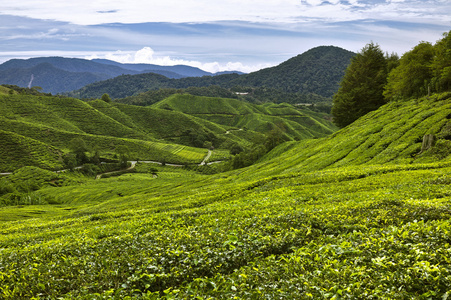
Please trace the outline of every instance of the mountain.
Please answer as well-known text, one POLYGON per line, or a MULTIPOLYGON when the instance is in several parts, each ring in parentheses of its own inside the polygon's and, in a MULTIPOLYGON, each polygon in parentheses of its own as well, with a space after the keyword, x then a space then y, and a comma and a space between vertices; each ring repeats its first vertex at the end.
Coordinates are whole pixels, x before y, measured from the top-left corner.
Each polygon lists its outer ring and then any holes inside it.
POLYGON ((240 76, 237 74, 230 74, 214 76, 192 77, 187 77, 179 79, 171 79, 159 74, 151 73, 142 73, 144 74, 132 75, 123 75, 103 81, 96 82, 83 87, 81 89, 66 93, 69 96, 79 98, 99 98, 105 93, 109 94, 112 98, 125 98, 125 97, 137 95, 150 90, 158 90, 162 88, 166 88, 183 89, 191 87, 225 86, 232 80, 240 76))
POLYGON ((247 88, 258 88, 262 87, 277 90, 283 93, 310 95, 315 94, 324 97, 331 97, 338 89, 342 77, 354 53, 334 46, 319 46, 288 60, 277 66, 260 70, 249 74, 227 74, 215 76, 191 77, 170 80, 158 77, 152 74, 147 74, 120 76, 106 81, 93 83, 79 90, 71 92, 71 96, 83 98, 99 98, 102 94, 107 93, 113 98, 122 98, 145 92, 152 89, 171 88, 205 87, 216 85, 226 88, 232 88, 248 90, 247 88))
POLYGON ((29 85, 42 87, 44 92, 51 93, 61 93, 79 89, 86 85, 99 81, 105 80, 122 75, 134 75, 144 73, 160 74, 168 78, 180 79, 185 77, 208 76, 214 76, 215 74, 204 71, 198 68, 183 65, 169 66, 161 66, 150 64, 123 64, 108 60, 100 59, 89 60, 72 58, 54 57, 39 57, 28 59, 12 59, 0 65, 0 84, 10 84, 25 87, 29 85), (30 79, 33 74, 33 80, 30 79))
MULTIPOLYGON (((112 65, 131 70, 137 71, 141 73, 153 73, 162 74, 155 71, 169 72, 176 74, 181 77, 193 77, 210 76, 214 74, 202 70, 198 68, 184 65, 166 66, 162 66, 151 64, 141 64, 119 63, 114 61, 103 59, 93 59, 92 61, 107 65, 112 65)), ((166 76, 170 78, 176 78, 172 77, 166 76)))
POLYGON ((48 62, 44 62, 34 65, 29 68, 13 68, 0 70, 0 82, 3 84, 10 84, 24 87, 31 86, 29 87, 37 86, 42 87, 44 92, 56 94, 65 91, 77 89, 93 82, 104 80, 110 77, 110 75, 97 73, 85 72, 72 72, 57 68, 48 62))
POLYGON ((280 64, 280 65, 241 76, 233 82, 234 85, 258 87, 262 86, 272 88, 280 89, 286 92, 307 94, 312 93, 327 97, 331 97, 338 90, 340 81, 343 76, 346 69, 355 53, 349 51, 338 47, 330 46, 321 46, 309 50, 280 64))

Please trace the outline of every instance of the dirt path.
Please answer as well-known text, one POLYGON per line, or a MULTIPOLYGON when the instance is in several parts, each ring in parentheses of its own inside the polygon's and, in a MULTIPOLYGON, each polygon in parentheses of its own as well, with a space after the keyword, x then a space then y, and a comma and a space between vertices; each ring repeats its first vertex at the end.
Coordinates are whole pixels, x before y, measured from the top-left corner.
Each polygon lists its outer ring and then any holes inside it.
POLYGON ((208 150, 208 152, 204 159, 199 165, 201 166, 205 165, 208 160, 211 156, 212 152, 211 150, 208 150))
POLYGON ((103 175, 108 174, 112 174, 116 173, 130 170, 134 168, 135 168, 137 161, 130 161, 131 165, 131 166, 125 169, 120 170, 116 171, 106 172, 107 173, 98 174, 96 177, 96 179, 100 179, 103 175))
MULTIPOLYGON (((130 170, 134 168, 138 162, 138 161, 129 161, 131 164, 131 166, 125 169, 114 171, 98 174, 95 179, 100 179, 103 175, 108 174, 112 174, 116 173, 130 170)), ((203 160, 199 165, 201 166, 220 162, 222 161, 207 163, 208 159, 210 158, 212 154, 212 150, 208 150, 207 154, 203 160)), ((162 163, 161 162, 153 161, 139 161, 141 163, 152 163, 162 165, 162 163)), ((164 165, 175 167, 182 167, 185 165, 165 163, 167 164, 164 165)), ((62 170, 54 171, 55 173, 59 173, 68 171, 70 169, 64 169, 62 170)), ((8 172, 9 173, 0 173, 0 176, 5 176, 13 174, 8 172)), ((79 169, 83 167, 81 166, 77 167, 73 169, 79 169)))

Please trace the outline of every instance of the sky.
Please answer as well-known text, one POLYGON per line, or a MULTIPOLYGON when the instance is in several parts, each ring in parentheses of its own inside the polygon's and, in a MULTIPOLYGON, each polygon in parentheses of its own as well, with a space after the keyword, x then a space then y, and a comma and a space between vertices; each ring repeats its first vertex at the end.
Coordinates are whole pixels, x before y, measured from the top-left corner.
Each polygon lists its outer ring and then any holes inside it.
POLYGON ((59 56, 89 59, 104 58, 124 63, 149 63, 163 65, 183 64, 197 67, 210 72, 233 70, 248 72, 275 65, 317 46, 334 45, 357 53, 368 43, 373 42, 379 44, 383 51, 401 55, 422 41, 434 43, 441 38, 443 33, 451 31, 451 0, 251 0, 79 0, 75 1, 61 0, 0 0, 0 63, 13 58, 27 58, 43 56, 59 56))

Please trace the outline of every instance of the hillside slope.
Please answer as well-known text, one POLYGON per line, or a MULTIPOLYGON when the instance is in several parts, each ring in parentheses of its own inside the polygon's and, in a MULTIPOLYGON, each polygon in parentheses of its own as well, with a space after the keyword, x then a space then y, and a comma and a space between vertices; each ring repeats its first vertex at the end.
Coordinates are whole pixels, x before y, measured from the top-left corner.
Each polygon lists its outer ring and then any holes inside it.
MULTIPOLYGON (((302 113, 291 107, 274 106, 273 108, 249 104, 233 99, 199 97, 189 98, 189 95, 179 95, 168 100, 162 104, 177 103, 186 98, 195 105, 203 106, 207 103, 215 103, 206 114, 188 114, 182 111, 163 109, 164 107, 145 107, 106 102, 99 100, 87 102, 72 98, 18 94, 4 87, 0 92, 0 125, 2 130, 31 139, 30 143, 41 143, 58 150, 59 157, 50 157, 46 168, 52 168, 56 164, 61 165, 62 159, 71 149, 71 140, 82 139, 91 151, 99 151, 104 157, 111 158, 115 157, 120 146, 126 146, 130 151, 131 159, 161 161, 180 164, 201 162, 207 153, 206 148, 212 147, 223 150, 218 158, 229 157, 228 151, 234 147, 247 148, 257 141, 264 140, 266 134, 276 127, 284 128, 285 132, 283 139, 299 139, 323 136, 334 131, 333 125, 314 113, 302 113), (173 142, 178 145, 168 145, 173 142)), ((6 168, 11 157, 3 155, 1 158, 4 169, 0 171, 12 171, 16 165, 6 168)), ((22 162, 22 156, 18 155, 14 160, 22 162)), ((39 161, 34 166, 45 167, 39 161)))
MULTIPOLYGON (((206 149, 195 148, 181 145, 170 144, 166 141, 155 141, 162 135, 167 134, 163 125, 152 131, 143 126, 143 114, 132 115, 133 118, 114 107, 102 101, 87 103, 77 99, 42 96, 20 95, 6 93, 0 96, 0 108, 2 112, 0 119, 0 124, 5 140, 2 146, 0 160, 0 172, 12 171, 22 166, 29 165, 49 169, 59 169, 62 165, 63 156, 71 149, 71 141, 78 139, 83 140, 91 151, 99 151, 103 157, 111 158, 115 157, 118 147, 126 146, 130 152, 130 158, 135 159, 162 161, 179 164, 192 163, 200 163, 207 153, 206 149)), ((196 125, 198 129, 214 134, 207 126, 198 124, 193 117, 185 116, 179 113, 177 118, 189 120, 183 124, 189 127, 196 125)), ((158 119, 166 114, 154 110, 153 113, 146 113, 158 119)), ((137 107, 145 112, 151 112, 145 108, 137 107)), ((178 138, 184 137, 183 131, 178 138)))
POLYGON ((195 96, 187 94, 176 94, 156 103, 151 107, 181 112, 201 118, 215 123, 240 129, 245 129, 259 132, 266 133, 277 127, 291 139, 318 138, 330 134, 337 129, 330 121, 326 120, 327 116, 324 114, 314 112, 307 109, 300 110, 289 104, 277 104, 269 103, 262 105, 251 104, 235 99, 195 96))
POLYGON ((128 299, 197 299, 445 299, 449 297, 450 265, 451 173, 451 93, 400 103, 390 103, 331 136, 322 139, 282 144, 258 164, 245 169, 209 176, 204 176, 185 170, 157 169, 158 176, 147 171, 144 165, 139 173, 58 187, 46 186, 40 190, 17 197, 11 185, 35 175, 46 181, 52 174, 36 170, 22 170, 2 182, 2 200, 14 206, 0 208, 1 274, 0 297, 14 299, 26 298, 73 299, 107 298, 128 299), (439 138, 434 146, 420 154, 422 136, 429 133, 439 138))
MULTIPOLYGON (((262 176, 319 170, 326 168, 337 168, 347 166, 399 164, 413 164, 446 159, 451 152, 451 105, 450 101, 451 93, 445 93, 419 99, 403 102, 392 102, 362 117, 350 125, 323 139, 301 141, 295 146, 273 159, 254 167, 263 171, 262 176), (433 134, 439 139, 433 148, 421 153, 423 138, 427 134, 433 134)), ((252 177, 258 171, 251 167, 241 175, 247 174, 252 177)))

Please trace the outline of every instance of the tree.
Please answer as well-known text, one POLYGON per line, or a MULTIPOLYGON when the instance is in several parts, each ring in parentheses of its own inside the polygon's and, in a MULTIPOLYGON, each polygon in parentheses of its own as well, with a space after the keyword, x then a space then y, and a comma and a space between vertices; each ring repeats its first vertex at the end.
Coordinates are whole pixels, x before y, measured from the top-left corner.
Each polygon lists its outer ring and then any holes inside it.
POLYGON ((111 100, 110 96, 106 93, 104 93, 101 98, 101 100, 106 101, 104 102, 110 103, 111 101, 111 100))
POLYGON ((127 146, 123 145, 119 145, 116 149, 116 152, 119 158, 119 160, 122 168, 127 166, 127 161, 129 160, 130 156, 130 152, 127 146))
POLYGON ((69 143, 70 148, 75 155, 76 160, 77 164, 83 164, 89 162, 88 155, 87 157, 86 152, 89 150, 83 139, 79 138, 73 138, 69 143))
POLYGON ((70 171, 74 171, 75 167, 77 166, 77 162, 76 157, 74 153, 67 153, 63 158, 63 160, 65 167, 69 169, 70 171))
POLYGON ((435 91, 440 92, 447 91, 451 90, 451 31, 443 34, 443 39, 439 40, 434 46, 434 52, 435 56, 431 64, 431 67, 433 74, 432 84, 435 91))
POLYGON ((434 55, 434 47, 429 42, 422 42, 416 46, 410 51, 405 53, 400 60, 399 66, 391 71, 388 76, 387 84, 383 93, 387 101, 406 99, 412 97, 420 97, 428 94, 430 84, 432 77, 432 73, 430 68, 434 55))
POLYGON ((333 98, 333 103, 332 114, 334 117, 334 122, 340 127, 346 126, 365 114, 378 108, 385 103, 383 95, 383 89, 387 80, 387 61, 378 44, 370 43, 365 46, 358 54, 351 59, 351 63, 346 70, 345 74, 340 84, 340 88, 333 98))

